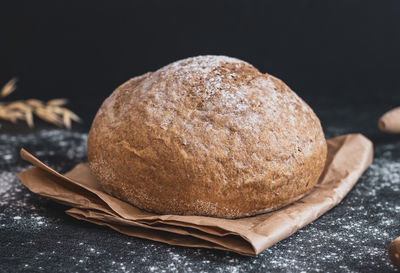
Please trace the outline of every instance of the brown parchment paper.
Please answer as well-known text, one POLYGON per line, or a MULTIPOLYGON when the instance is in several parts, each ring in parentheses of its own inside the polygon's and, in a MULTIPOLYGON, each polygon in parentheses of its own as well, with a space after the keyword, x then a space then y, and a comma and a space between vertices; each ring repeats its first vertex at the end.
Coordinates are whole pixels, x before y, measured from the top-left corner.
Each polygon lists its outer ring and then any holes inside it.
POLYGON ((65 212, 75 218, 106 226, 124 234, 180 246, 212 248, 231 251, 246 255, 256 255, 313 221, 340 202, 352 188, 362 174, 371 163, 373 158, 373 145, 368 139, 360 134, 350 134, 328 139, 328 155, 326 165, 318 183, 310 193, 296 202, 279 210, 251 217, 236 219, 228 219, 197 216, 161 215, 147 212, 111 196, 103 192, 97 181, 90 173, 87 163, 78 164, 70 171, 62 175, 44 164, 22 148, 21 157, 35 166, 18 174, 19 178, 25 186, 33 192, 73 207, 65 212))

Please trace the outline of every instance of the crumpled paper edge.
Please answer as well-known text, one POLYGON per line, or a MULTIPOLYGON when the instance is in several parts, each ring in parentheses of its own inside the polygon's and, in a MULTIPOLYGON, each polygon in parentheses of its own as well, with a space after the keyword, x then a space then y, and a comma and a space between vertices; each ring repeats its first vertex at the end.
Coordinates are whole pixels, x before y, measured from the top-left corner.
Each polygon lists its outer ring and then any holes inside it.
POLYGON ((350 134, 327 140, 331 150, 329 162, 321 177, 320 181, 310 194, 293 204, 274 212, 233 220, 200 216, 161 215, 146 212, 134 207, 103 192, 94 185, 88 186, 81 183, 76 175, 76 169, 82 167, 82 163, 64 176, 51 169, 23 149, 20 156, 37 166, 19 174, 20 180, 32 191, 62 203, 76 207, 66 212, 73 217, 98 224, 107 225, 123 233, 130 235, 178 245, 192 246, 223 249, 237 252, 243 255, 255 255, 283 239, 289 236, 302 227, 313 221, 340 202, 351 189, 364 171, 372 163, 373 151, 373 145, 368 139, 359 134, 350 134), (54 196, 51 188, 35 189, 31 179, 35 174, 42 179, 57 180, 62 181, 73 194, 80 193, 80 199, 72 202, 64 196, 54 196), (130 226, 134 222, 137 228, 141 228, 141 232, 131 233, 121 231, 121 225, 111 224, 98 219, 105 216, 130 221, 130 226), (231 244, 225 239, 231 235, 244 239, 243 245, 231 244), (98 215, 94 218, 86 216, 84 212, 88 209, 102 211, 103 215, 98 215), (168 232, 170 239, 160 236, 155 239, 157 229, 161 232, 168 232), (194 230, 208 234, 205 236, 196 234, 194 230), (164 230, 160 229, 159 224, 165 225, 164 230), (197 239, 200 235, 203 243, 197 239), (176 236, 172 239, 174 232, 176 236))

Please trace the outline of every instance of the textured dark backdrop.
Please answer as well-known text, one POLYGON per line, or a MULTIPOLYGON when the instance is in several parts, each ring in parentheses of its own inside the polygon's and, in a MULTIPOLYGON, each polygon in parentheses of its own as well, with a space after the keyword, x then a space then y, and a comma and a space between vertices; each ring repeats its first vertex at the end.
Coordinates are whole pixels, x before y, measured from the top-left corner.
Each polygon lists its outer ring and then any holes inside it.
POLYGON ((398 78, 400 58, 400 1, 229 1, 0 1, 0 85, 13 76, 19 76, 19 90, 8 99, 35 97, 42 99, 57 97, 66 97, 71 99, 70 107, 83 117, 87 128, 103 99, 116 87, 131 77, 153 70, 181 58, 204 54, 221 54, 237 57, 251 63, 262 71, 275 75, 286 82, 318 112, 323 108, 330 107, 334 112, 336 98, 341 104, 364 103, 386 103, 385 109, 400 102, 398 78), (326 103, 321 105, 321 97, 326 97, 326 103), (314 105, 317 97, 320 105, 314 105))
POLYGON ((68 106, 85 119, 83 125, 74 125, 72 131, 54 130, 54 126, 36 121, 36 130, 30 130, 22 121, 18 127, 1 121, 0 136, 0 272, 160 272, 266 272, 391 272, 395 269, 387 258, 387 245, 400 234, 400 141, 398 136, 384 134, 378 130, 376 123, 380 115, 400 103, 399 73, 400 55, 400 1, 319 1, 175 1, 10 1, 0 0, 0 86, 15 75, 19 77, 18 90, 6 100, 32 97, 45 100, 57 97, 67 97, 72 101, 68 106), (122 235, 107 228, 78 221, 64 214, 65 207, 30 192, 20 184, 15 174, 29 166, 17 153, 23 147, 62 173, 86 158, 86 134, 92 119, 101 102, 119 85, 131 77, 156 69, 178 59, 201 54, 222 54, 237 57, 252 63, 263 72, 268 72, 282 79, 310 104, 320 118, 327 138, 355 132, 364 134, 373 141, 375 148, 374 162, 343 202, 311 224, 257 256, 249 258, 222 251, 177 247, 122 235))

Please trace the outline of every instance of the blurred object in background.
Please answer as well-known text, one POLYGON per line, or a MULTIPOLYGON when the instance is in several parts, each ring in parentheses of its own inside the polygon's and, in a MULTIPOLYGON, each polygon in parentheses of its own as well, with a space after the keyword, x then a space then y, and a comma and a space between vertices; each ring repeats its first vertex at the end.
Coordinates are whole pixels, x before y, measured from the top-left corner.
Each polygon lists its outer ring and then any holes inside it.
POLYGON ((397 107, 387 112, 379 119, 378 126, 381 131, 388 133, 392 133, 396 134, 400 133, 400 107, 397 107))
MULTIPOLYGON (((67 99, 59 98, 58 99, 54 99, 44 102, 36 99, 20 100, 12 102, 4 102, 0 101, 0 119, 15 123, 20 120, 25 121, 30 128, 34 128, 34 122, 33 115, 37 116, 43 120, 58 126, 64 126, 68 129, 71 129, 72 121, 79 122, 82 120, 76 114, 63 106, 67 103, 67 99)), ((15 91, 17 79, 12 77, 3 87, 0 92, 0 98, 6 97, 15 91)))

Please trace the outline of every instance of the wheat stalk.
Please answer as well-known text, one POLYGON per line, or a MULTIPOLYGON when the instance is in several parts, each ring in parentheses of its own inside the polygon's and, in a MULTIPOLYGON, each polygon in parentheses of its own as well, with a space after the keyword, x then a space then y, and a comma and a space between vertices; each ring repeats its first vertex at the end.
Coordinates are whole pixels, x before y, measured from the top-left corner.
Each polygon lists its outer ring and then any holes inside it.
MULTIPOLYGON (((30 128, 34 127, 34 123, 33 116, 35 115, 48 122, 60 126, 65 126, 67 129, 71 129, 72 121, 79 122, 82 120, 74 113, 63 106, 68 102, 67 99, 61 98, 57 98, 45 102, 35 99, 21 100, 8 103, 0 102, 0 119, 6 120, 15 123, 19 120, 24 120, 30 128)), ((6 83, 0 92, 0 98, 3 98, 15 91, 17 79, 13 78, 6 83)))
POLYGON ((16 85, 17 79, 14 77, 6 83, 3 87, 0 92, 0 97, 5 97, 12 93, 16 88, 16 85))

